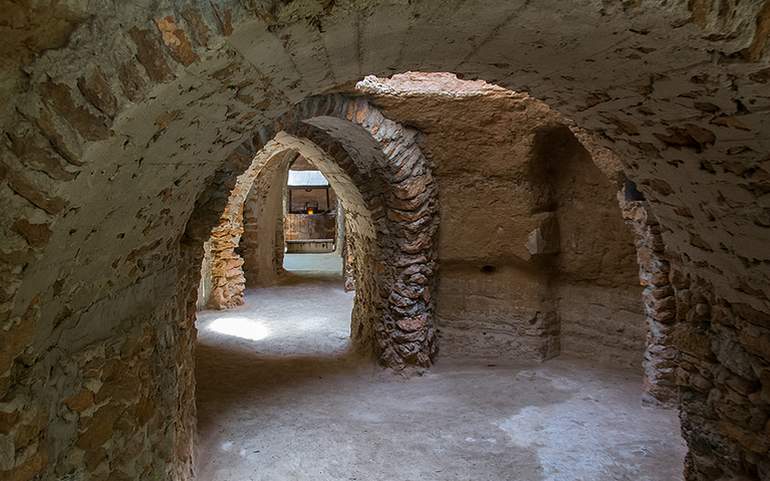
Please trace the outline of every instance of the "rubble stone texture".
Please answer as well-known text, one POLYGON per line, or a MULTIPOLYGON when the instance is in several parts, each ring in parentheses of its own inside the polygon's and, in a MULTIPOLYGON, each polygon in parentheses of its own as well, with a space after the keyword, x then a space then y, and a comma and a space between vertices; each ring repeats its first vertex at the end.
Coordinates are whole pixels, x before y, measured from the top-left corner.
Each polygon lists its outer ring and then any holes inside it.
POLYGON ((206 301, 207 306, 216 309, 232 308, 244 304, 243 295, 246 285, 269 285, 280 272, 284 250, 277 251, 274 246, 283 244, 282 239, 276 239, 276 233, 282 232, 277 223, 279 208, 289 162, 297 153, 281 152, 266 165, 253 165, 237 179, 235 187, 231 190, 218 225, 213 229, 208 243, 211 254, 210 268, 202 272, 202 283, 210 279, 211 288, 206 301), (263 213, 266 207, 269 212, 263 213))
MULTIPOLYGON (((351 335, 363 352, 374 345, 376 357, 385 365, 399 370, 407 366, 429 367, 435 353, 432 292, 436 258, 433 244, 438 226, 436 188, 430 167, 416 142, 416 132, 387 119, 364 99, 335 95, 310 98, 282 117, 272 126, 261 129, 253 139, 243 145, 232 161, 237 162, 245 156, 252 155, 251 165, 237 179, 228 196, 223 213, 211 236, 212 265, 211 274, 213 287, 209 303, 212 307, 224 309, 242 305, 247 275, 256 278, 275 273, 282 256, 276 255, 277 245, 275 220, 280 212, 280 196, 290 161, 298 154, 323 172, 345 207, 347 235, 353 244, 357 294, 352 319, 351 335), (253 196, 272 197, 272 207, 256 208, 258 225, 250 242, 240 246, 244 222, 244 204, 253 196), (250 269, 244 269, 244 257, 251 260, 250 269), (306 135, 304 140, 287 134, 306 135)), ((224 182, 209 186, 210 191, 226 192, 229 188, 224 182)))
POLYGON ((675 293, 670 281, 670 265, 667 259, 659 223, 651 216, 647 202, 643 199, 628 199, 625 189, 618 196, 625 220, 633 228, 636 238, 637 258, 639 265, 639 276, 644 289, 643 294, 645 314, 648 327, 644 359, 645 383, 645 401, 654 404, 673 406, 676 397, 675 384, 675 373, 678 354, 672 334, 673 328, 677 318, 675 293))
POLYGON ((159 1, 101 4, 90 2, 26 2, 5 4, 0 51, 0 123, 3 133, 0 149, 0 273, 0 471, 5 479, 191 479, 194 424, 193 317, 204 243, 219 218, 230 189, 206 189, 221 182, 231 187, 253 157, 237 153, 255 130, 269 125, 303 99, 359 80, 366 74, 388 75, 409 70, 451 71, 529 93, 572 121, 622 160, 624 173, 643 191, 666 246, 677 313, 671 336, 677 345, 676 380, 684 436, 689 445, 686 480, 770 480, 770 268, 770 187, 770 46, 770 4, 766 1, 643 0, 631 3, 595 0, 382 2, 159 1))

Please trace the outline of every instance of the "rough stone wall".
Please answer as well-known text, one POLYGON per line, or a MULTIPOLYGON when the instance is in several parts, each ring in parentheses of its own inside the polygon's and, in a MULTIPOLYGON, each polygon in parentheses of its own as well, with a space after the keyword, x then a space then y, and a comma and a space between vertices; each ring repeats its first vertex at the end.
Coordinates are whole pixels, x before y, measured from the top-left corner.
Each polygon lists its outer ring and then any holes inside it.
MULTIPOLYGON (((681 323, 679 336, 691 358, 680 360, 684 431, 692 451, 688 479, 767 479, 767 449, 751 440, 767 439, 768 428, 747 431, 744 418, 723 407, 728 402, 767 414, 767 380, 770 297, 767 202, 770 53, 767 31, 768 3, 759 0, 727 2, 643 0, 639 2, 471 1, 330 3, 161 2, 119 2, 102 9, 90 2, 16 3, 5 5, 8 22, 1 22, 0 123, 0 200, 5 208, 0 219, 0 330, 0 393, 5 477, 54 479, 80 472, 85 480, 128 473, 130 479, 188 479, 190 450, 192 337, 177 285, 188 281, 185 248, 193 238, 205 241, 223 206, 204 186, 212 177, 228 183, 232 154, 255 127, 268 124, 299 100, 370 73, 387 74, 410 69, 453 71, 531 92, 596 136, 623 159, 625 173, 642 189, 658 222, 675 271, 691 284, 677 287, 677 303, 693 299, 692 322, 681 323), (153 365, 167 366, 141 380, 141 389, 153 389, 154 415, 163 418, 150 428, 125 415, 124 436, 143 436, 143 449, 123 450, 106 442, 107 466, 69 465, 79 421, 61 408, 82 380, 75 358, 89 350, 138 339, 145 323, 160 332, 152 347, 153 365), (199 205, 216 205, 204 236, 182 235, 197 199, 199 205), (751 394, 734 396, 732 372, 749 379, 751 394), (40 413, 36 422, 21 413, 40 413), (695 373, 715 383, 703 385, 695 373)), ((110 404, 130 404, 129 396, 114 392, 110 404)), ((106 359, 94 358, 95 369, 107 367, 106 359)), ((198 282, 189 285, 192 300, 198 282)))
POLYGON ((543 106, 528 102, 525 96, 481 83, 465 83, 448 73, 427 77, 416 74, 384 79, 367 78, 357 87, 370 96, 390 117, 417 127, 422 133, 423 150, 435 165, 441 203, 441 225, 438 250, 441 268, 437 293, 437 317, 443 356, 502 357, 521 359, 542 359, 558 354, 558 327, 555 308, 545 292, 549 278, 533 261, 526 247, 528 233, 537 227, 539 221, 532 216, 537 196, 527 178, 531 128, 555 119, 555 115, 543 106))
MULTIPOLYGON (((243 304, 246 279, 243 266, 245 262, 240 250, 241 238, 244 232, 244 207, 251 197, 249 207, 253 207, 254 199, 261 196, 275 198, 280 190, 280 184, 276 182, 281 175, 285 175, 289 159, 284 154, 275 159, 271 158, 266 166, 251 166, 239 177, 233 189, 229 192, 228 199, 218 224, 211 232, 210 245, 212 261, 210 274, 212 287, 207 306, 216 309, 226 309, 235 307, 243 304)), ((271 243, 264 242, 260 245, 268 251, 268 256, 260 256, 255 252, 252 258, 256 261, 249 266, 256 278, 261 268, 263 276, 268 276, 267 269, 256 263, 263 258, 268 257, 272 269, 273 238, 275 228, 267 224, 265 229, 260 231, 270 239, 271 243)), ((272 211, 270 220, 275 220, 272 211)))
MULTIPOLYGON (((244 260, 236 250, 243 232, 242 223, 234 219, 223 219, 219 225, 213 230, 210 239, 212 262, 210 274, 212 287, 207 306, 214 309, 226 309, 241 306, 244 302, 243 293, 245 289, 246 280, 242 267, 244 260)), ((242 218, 242 205, 236 207, 238 217, 242 218)))
MULTIPOLYGON (((345 235, 342 253, 343 261, 344 289, 348 292, 355 290, 355 278, 356 280, 354 255, 356 251, 354 238, 348 233, 348 221, 345 220, 345 235)), ((346 220, 347 218, 347 212, 345 212, 346 220)))
MULTIPOLYGON (((680 415, 683 433, 690 449, 685 464, 686 479, 701 481, 720 479, 745 479, 766 481, 770 478, 770 408, 770 366, 766 360, 770 349, 770 334, 766 328, 770 317, 746 304, 728 302, 714 294, 713 285, 673 267, 669 276, 676 295, 676 316, 671 333, 678 351, 676 366, 676 380, 679 390, 680 415)), ((674 266, 682 261, 672 260, 674 266)))
POLYGON ((218 225, 212 231, 209 242, 211 257, 210 279, 211 289, 206 306, 215 309, 228 309, 244 304, 244 291, 247 286, 264 286, 273 284, 282 266, 283 250, 277 255, 276 243, 283 247, 283 239, 277 239, 276 234, 283 229, 278 224, 282 207, 282 197, 289 164, 297 154, 289 152, 277 154, 262 166, 251 166, 237 181, 230 193, 218 225))

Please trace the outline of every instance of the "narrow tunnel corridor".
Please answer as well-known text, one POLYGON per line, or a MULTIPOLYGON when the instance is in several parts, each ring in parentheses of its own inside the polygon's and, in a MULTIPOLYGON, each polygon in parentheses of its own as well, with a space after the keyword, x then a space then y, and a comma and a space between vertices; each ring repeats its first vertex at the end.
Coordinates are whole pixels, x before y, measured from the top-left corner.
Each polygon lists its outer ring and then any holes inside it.
POLYGON ((569 481, 770 481, 770 83, 770 0, 538 0, 325 1, 161 0, 150 2, 4 1, 0 60, 0 481, 240 481, 247 479, 569 481), (332 252, 343 258, 343 278, 297 268, 284 252, 332 252), (303 158, 329 182, 289 182, 291 166, 303 158), (303 231, 304 219, 325 218, 325 229, 303 231), (298 221, 287 233, 281 207, 298 221))

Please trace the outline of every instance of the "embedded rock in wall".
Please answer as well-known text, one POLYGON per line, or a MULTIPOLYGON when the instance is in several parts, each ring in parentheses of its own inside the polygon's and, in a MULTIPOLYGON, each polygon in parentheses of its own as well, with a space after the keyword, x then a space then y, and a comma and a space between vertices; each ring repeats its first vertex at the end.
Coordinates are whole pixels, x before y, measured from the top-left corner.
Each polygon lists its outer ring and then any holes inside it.
POLYGON ((535 214, 535 216, 541 219, 539 226, 528 234, 526 246, 528 251, 532 256, 552 254, 557 254, 560 249, 559 229, 557 216, 552 213, 535 214))

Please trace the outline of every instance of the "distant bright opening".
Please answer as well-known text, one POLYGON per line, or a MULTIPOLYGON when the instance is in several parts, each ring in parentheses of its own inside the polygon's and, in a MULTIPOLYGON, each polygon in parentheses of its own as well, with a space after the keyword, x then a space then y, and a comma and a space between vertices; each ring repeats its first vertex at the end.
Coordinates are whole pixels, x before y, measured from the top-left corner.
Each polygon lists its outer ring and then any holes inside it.
MULTIPOLYGON (((332 253, 339 249, 338 242, 338 226, 340 207, 336 194, 323 174, 301 156, 293 162, 288 173, 284 206, 284 228, 285 250, 286 254, 313 254, 332 253)), ((284 267, 291 270, 285 263, 284 267)))

